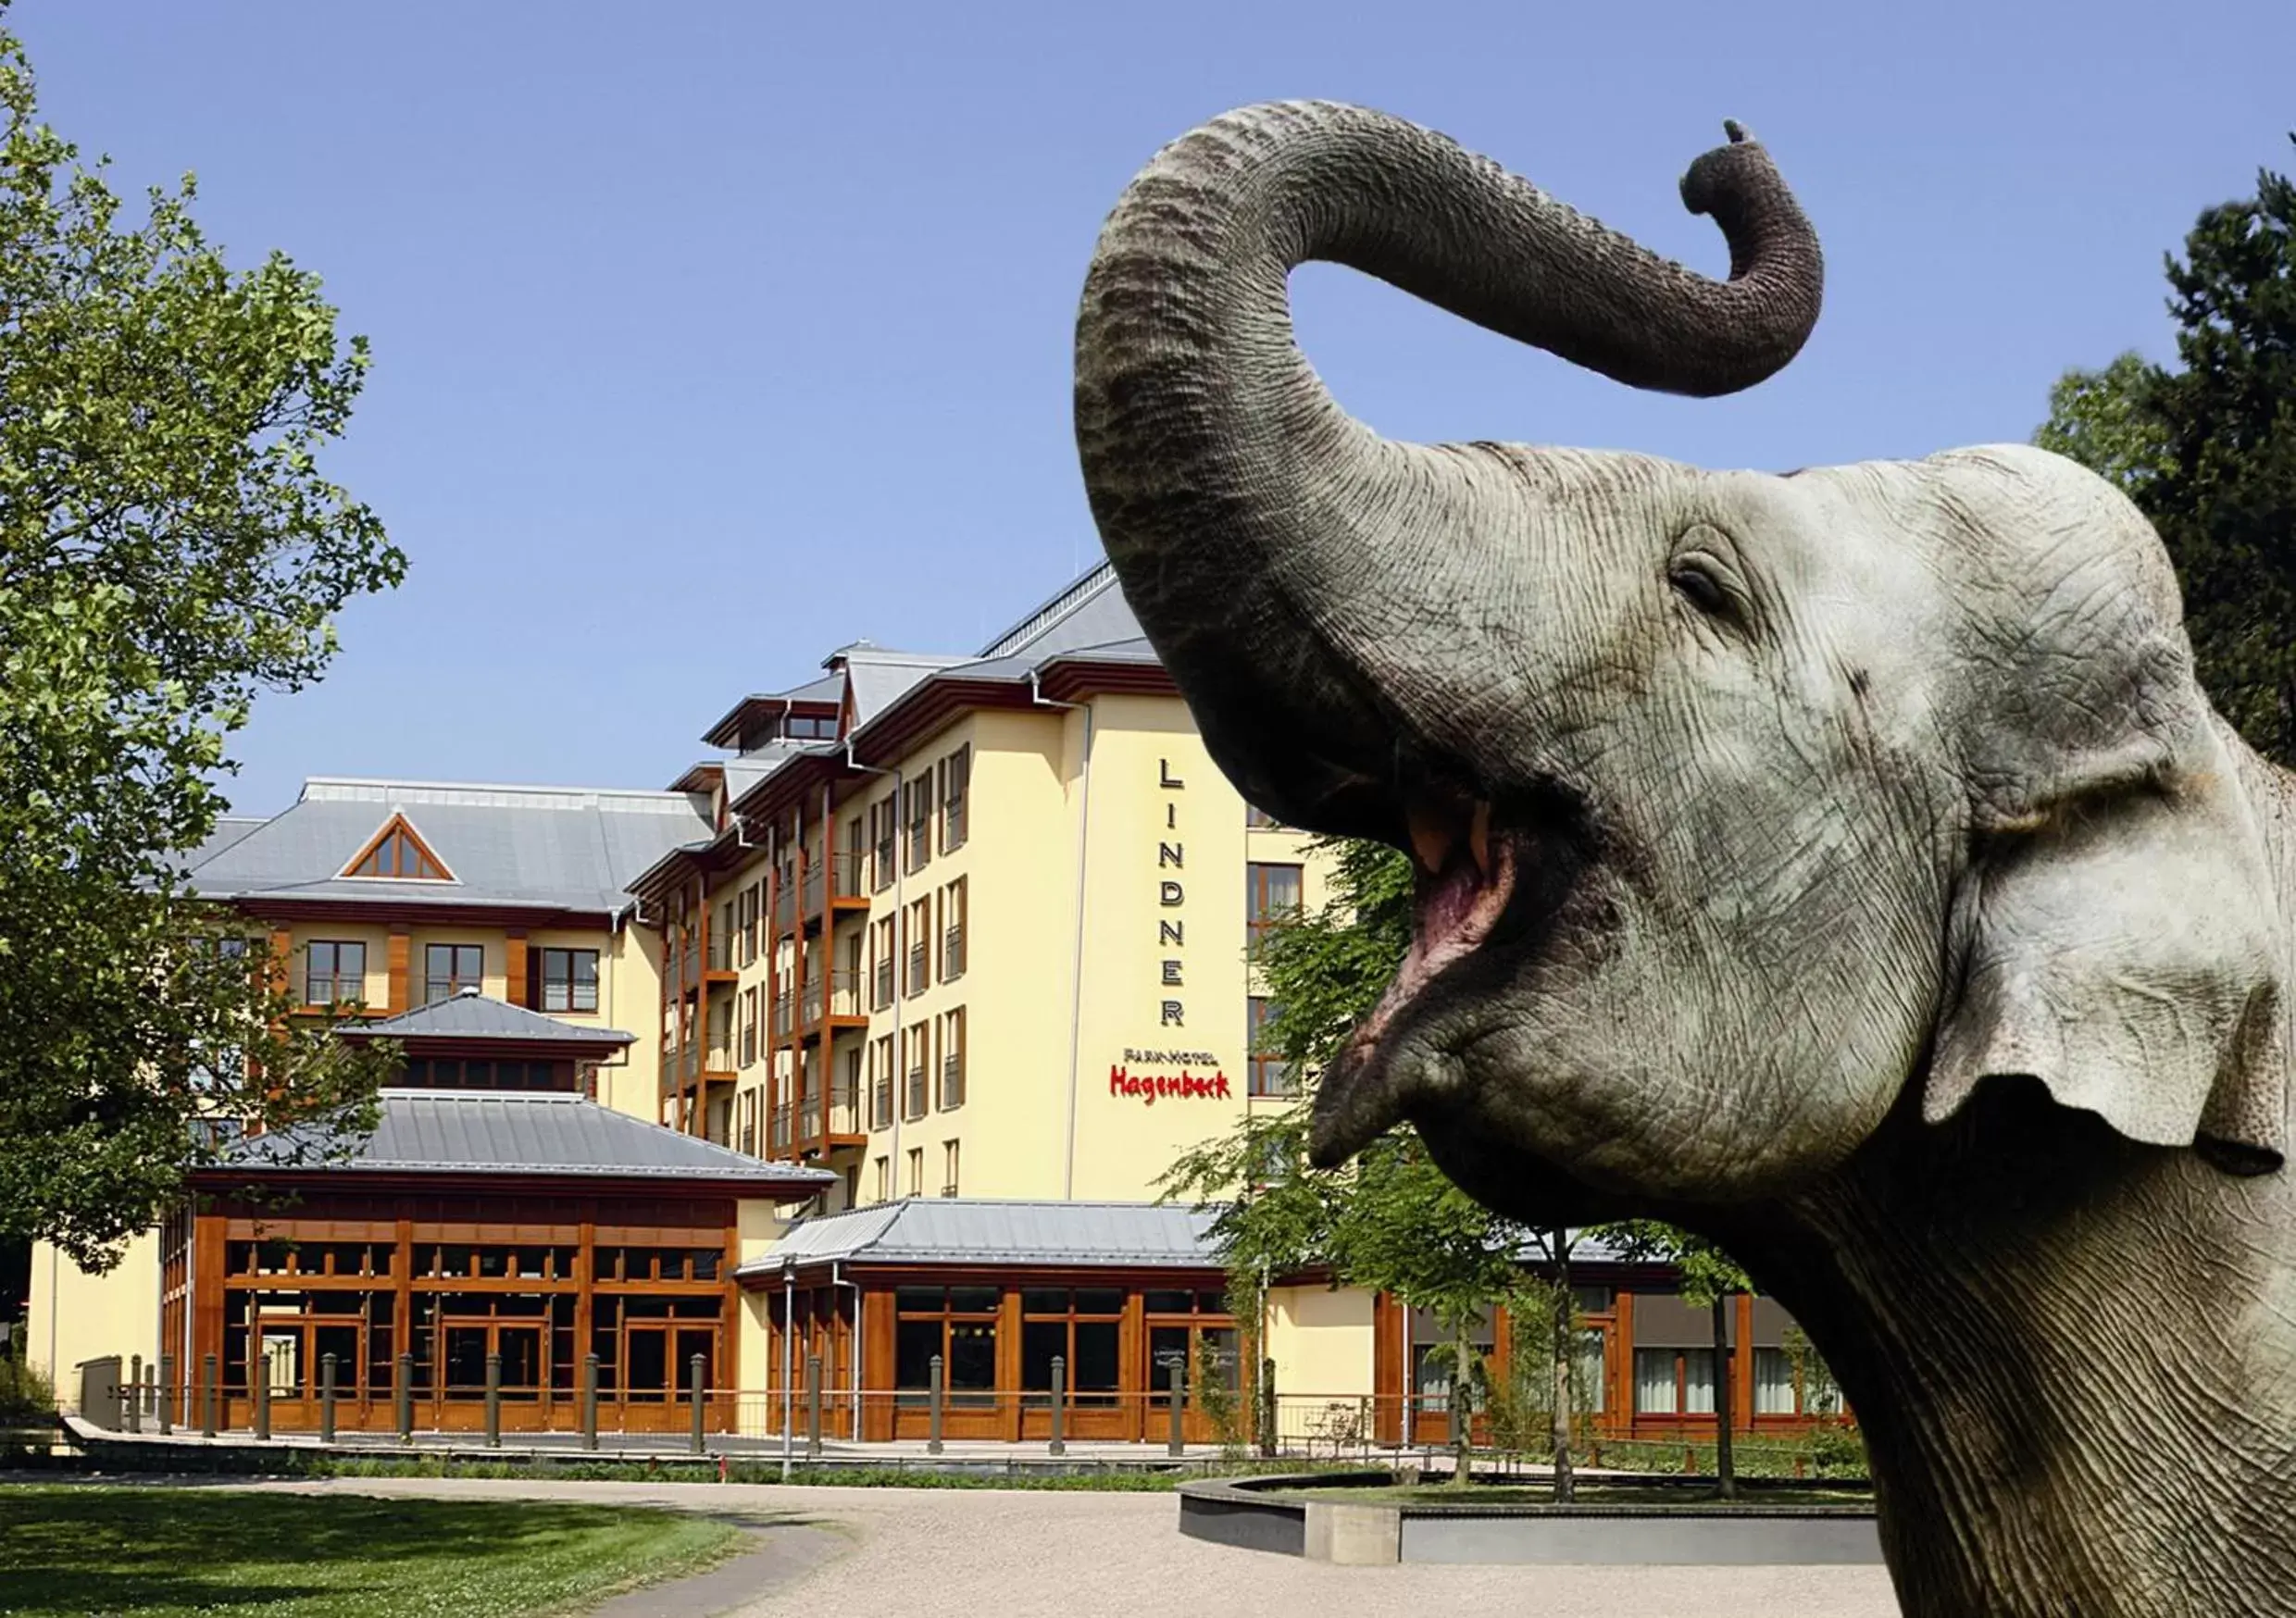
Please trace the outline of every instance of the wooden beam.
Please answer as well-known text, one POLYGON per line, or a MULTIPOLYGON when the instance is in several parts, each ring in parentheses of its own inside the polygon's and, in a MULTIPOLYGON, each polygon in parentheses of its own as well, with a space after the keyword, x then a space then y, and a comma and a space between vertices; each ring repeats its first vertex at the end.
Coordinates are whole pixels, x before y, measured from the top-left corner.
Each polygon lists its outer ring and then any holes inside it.
POLYGON ((510 929, 506 934, 505 1002, 512 1005, 524 1007, 528 1002, 528 945, 526 932, 522 929, 510 929))
POLYGON ((388 980, 386 1014, 395 1015, 412 1009, 410 994, 411 953, 411 934, 405 927, 393 927, 389 933, 386 949, 388 980))

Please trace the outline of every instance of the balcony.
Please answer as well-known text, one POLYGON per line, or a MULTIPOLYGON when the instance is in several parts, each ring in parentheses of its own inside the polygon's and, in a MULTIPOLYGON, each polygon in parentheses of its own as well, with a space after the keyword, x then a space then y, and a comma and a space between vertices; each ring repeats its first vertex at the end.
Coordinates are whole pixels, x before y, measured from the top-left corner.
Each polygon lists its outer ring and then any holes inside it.
POLYGON ((823 986, 819 977, 814 976, 807 978, 804 986, 800 1027, 808 1029, 815 1027, 821 1022, 825 1004, 823 986))
POLYGON ((730 975, 735 970, 731 957, 731 934, 715 933, 708 937, 706 946, 706 962, 708 973, 718 975, 730 975))
POLYGON ((777 930, 786 928, 794 919, 796 913, 796 895, 792 868, 783 867, 776 873, 772 911, 772 920, 777 930))
POLYGON ((830 971, 828 1012, 831 1017, 858 1017, 864 1014, 860 995, 860 972, 855 968, 841 968, 830 971))
POLYGON ((771 1153, 785 1157, 792 1150, 792 1108, 789 1102, 783 1102, 775 1106, 771 1111, 769 1138, 771 1153))
POLYGON ((822 910, 824 896, 824 878, 822 863, 817 856, 807 862, 803 877, 801 909, 807 917, 817 915, 822 910))
POLYGON ((965 1071, 962 1052, 944 1056, 942 1064, 941 1106, 943 1111, 963 1106, 965 1099, 965 1071))
POLYGON ((926 1067, 920 1064, 910 1069, 907 1075, 904 1102, 904 1118, 912 1121, 923 1117, 928 1110, 928 1075, 926 1067))
POLYGON ((946 928, 942 936, 942 977, 944 982, 961 977, 964 974, 966 958, 964 927, 960 922, 946 928))
POLYGON ((830 861, 833 898, 839 900, 853 900, 863 898, 862 857, 858 851, 846 850, 836 853, 830 861))

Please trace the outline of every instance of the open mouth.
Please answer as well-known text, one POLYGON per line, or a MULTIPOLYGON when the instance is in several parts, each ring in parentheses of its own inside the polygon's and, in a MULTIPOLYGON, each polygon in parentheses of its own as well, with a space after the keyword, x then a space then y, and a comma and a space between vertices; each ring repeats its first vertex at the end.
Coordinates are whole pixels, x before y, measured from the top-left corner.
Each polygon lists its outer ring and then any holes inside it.
POLYGON ((1438 980, 1487 945, 1516 901, 1525 866, 1535 855, 1529 837, 1494 826, 1490 801, 1419 794, 1406 803, 1404 815, 1414 863, 1416 886, 1412 943, 1395 978, 1319 1082, 1310 1154, 1319 1166, 1336 1166, 1402 1117, 1408 1096, 1391 1074, 1395 1037, 1438 980))

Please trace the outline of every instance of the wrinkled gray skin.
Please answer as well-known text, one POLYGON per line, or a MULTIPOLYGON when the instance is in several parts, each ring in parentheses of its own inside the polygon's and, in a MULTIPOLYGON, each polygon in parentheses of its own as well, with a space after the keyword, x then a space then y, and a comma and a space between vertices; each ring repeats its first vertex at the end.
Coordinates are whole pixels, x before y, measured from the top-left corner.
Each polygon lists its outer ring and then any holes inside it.
POLYGON ((1384 442, 1340 411, 1295 348, 1286 272, 1308 258, 1347 263, 1491 328, 1641 387, 1714 395, 1753 384, 1792 357, 1817 314, 1817 243, 1761 148, 1738 139, 1692 166, 1683 195, 1725 230, 1733 270, 1719 283, 1660 260, 1437 135, 1361 108, 1291 104, 1231 113, 1173 143, 1129 188, 1104 230, 1084 293, 1078 341, 1077 429, 1092 507, 1129 597, 1194 709, 1215 756, 1251 800, 1290 822, 1412 847, 1422 865, 1420 940, 1396 987, 1319 1089, 1315 1154, 1327 1165, 1406 1117, 1454 1176, 1489 1204, 1541 1224, 1637 1213, 1673 1218, 1725 1241, 1806 1326, 1856 1404, 1875 1459, 1892 1574, 1910 1614, 2249 1613, 2296 1609, 2296 1210, 2285 1173, 2290 784, 2215 719, 2193 679, 2177 587, 2156 536, 2115 490, 2068 462, 2016 445, 1779 476, 1703 470, 1625 453, 1384 442))

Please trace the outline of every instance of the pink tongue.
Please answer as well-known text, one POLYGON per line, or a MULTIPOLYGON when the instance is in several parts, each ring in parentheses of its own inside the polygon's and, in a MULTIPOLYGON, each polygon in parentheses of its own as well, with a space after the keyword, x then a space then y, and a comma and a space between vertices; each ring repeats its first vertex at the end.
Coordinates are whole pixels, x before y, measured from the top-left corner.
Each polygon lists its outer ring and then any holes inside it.
POLYGON ((1438 877, 1420 875, 1415 899, 1414 940, 1392 984, 1355 1033, 1352 1044, 1366 1050, 1378 1043, 1401 1010, 1442 969, 1475 950, 1486 940, 1511 894, 1516 875, 1511 842, 1494 839, 1491 848, 1493 869, 1488 880, 1463 850, 1438 877))

